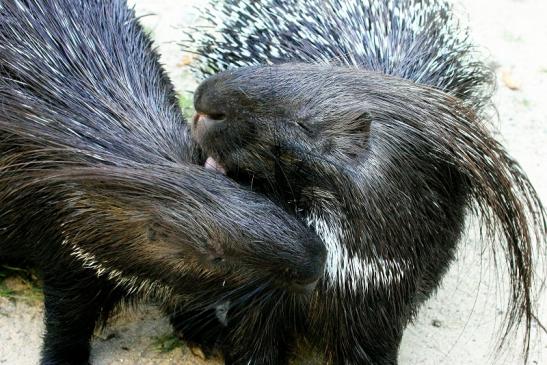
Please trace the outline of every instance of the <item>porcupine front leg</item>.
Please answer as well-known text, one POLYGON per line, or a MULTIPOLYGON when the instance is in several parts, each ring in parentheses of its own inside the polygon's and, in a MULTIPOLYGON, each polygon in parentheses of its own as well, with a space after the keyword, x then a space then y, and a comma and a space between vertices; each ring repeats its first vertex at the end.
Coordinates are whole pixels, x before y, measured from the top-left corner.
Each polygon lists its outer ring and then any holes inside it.
POLYGON ((274 295, 272 299, 258 306, 250 305, 240 309, 238 308, 230 310, 228 316, 232 310, 242 314, 232 316, 225 332, 225 337, 221 349, 226 365, 245 365, 249 364, 280 365, 288 364, 289 352, 289 344, 293 344, 294 334, 287 317, 292 317, 289 308, 280 308, 285 304, 279 301, 279 295, 274 295))
POLYGON ((192 309, 181 306, 169 316, 176 336, 187 344, 194 355, 207 359, 219 354, 223 356, 226 364, 280 364, 285 363, 286 353, 286 340, 281 344, 274 345, 269 342, 288 338, 289 334, 278 330, 283 318, 274 319, 271 311, 263 311, 251 305, 241 305, 236 308, 230 308, 230 301, 225 301, 217 304, 214 308, 202 309, 192 309), (256 322, 261 324, 255 327, 256 322))
MULTIPOLYGON (((280 292, 284 289, 278 289, 266 298, 253 303, 246 302, 234 305, 228 301, 222 301, 212 308, 199 310, 180 307, 170 316, 170 320, 177 336, 188 344, 194 354, 207 359, 219 354, 223 355, 226 365, 266 364, 279 365, 288 363, 290 348, 294 338, 295 329, 293 321, 287 321, 287 317, 295 318, 294 308, 286 306, 293 301, 285 302, 279 299, 289 294, 280 292)), ((256 289, 251 287, 244 290, 253 291, 256 289)))
POLYGON ((312 305, 313 309, 310 313, 310 324, 307 333, 309 341, 324 354, 326 363, 337 365, 396 365, 398 361, 398 351, 406 325, 412 316, 412 305, 418 300, 423 300, 422 296, 416 297, 415 292, 416 283, 422 283, 421 279, 415 271, 405 271, 407 278, 396 283, 385 282, 375 287, 369 285, 366 291, 354 292, 351 302, 339 292, 328 287, 319 287, 320 293, 312 305), (337 308, 337 314, 333 315, 332 308, 337 308))
POLYGON ((362 337, 357 336, 357 337, 347 339, 346 348, 352 348, 350 353, 339 352, 335 354, 331 363, 334 365, 398 365, 398 350, 400 343, 400 338, 394 341, 392 338, 382 337, 375 338, 376 343, 373 345, 357 340, 362 337))
POLYGON ((121 295, 108 283, 99 279, 89 272, 80 270, 79 272, 55 270, 46 274, 44 278, 45 331, 41 362, 42 365, 72 365, 89 364, 90 346, 90 341, 99 319, 106 319, 110 311, 121 299, 121 295))
POLYGON ((225 329, 218 320, 215 309, 203 310, 193 310, 179 309, 169 315, 170 322, 174 330, 175 335, 181 340, 185 342, 195 355, 209 359, 220 349, 219 341, 226 336, 225 329), (200 350, 202 354, 197 353, 200 350))
MULTIPOLYGON (((381 323, 369 314, 360 318, 354 317, 354 320, 360 322, 370 320, 366 326, 349 328, 338 328, 339 332, 335 332, 327 345, 327 356, 329 364, 338 365, 398 365, 398 350, 402 337, 403 329, 387 323, 381 323)), ((393 323, 400 322, 394 318, 393 323)))

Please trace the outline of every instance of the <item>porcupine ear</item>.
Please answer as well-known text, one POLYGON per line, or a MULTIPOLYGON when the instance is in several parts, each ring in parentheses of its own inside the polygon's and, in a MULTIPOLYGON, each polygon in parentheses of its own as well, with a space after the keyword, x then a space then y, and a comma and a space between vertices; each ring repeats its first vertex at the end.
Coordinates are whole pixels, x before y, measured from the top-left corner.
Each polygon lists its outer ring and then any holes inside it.
POLYGON ((339 117, 337 121, 328 126, 325 135, 325 147, 324 152, 335 151, 339 151, 350 159, 354 159, 363 154, 367 148, 369 139, 372 120, 372 116, 369 112, 361 110, 357 110, 339 117))

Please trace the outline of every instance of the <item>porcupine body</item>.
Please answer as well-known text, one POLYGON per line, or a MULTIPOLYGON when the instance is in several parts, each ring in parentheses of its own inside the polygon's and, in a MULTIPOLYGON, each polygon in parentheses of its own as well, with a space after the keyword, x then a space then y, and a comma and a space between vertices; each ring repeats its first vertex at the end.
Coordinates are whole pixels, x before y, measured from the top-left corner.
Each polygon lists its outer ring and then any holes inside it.
POLYGON ((234 302, 250 300, 268 291, 305 286, 316 280, 323 268, 324 244, 303 224, 266 199, 243 188, 221 175, 192 163, 201 162, 199 151, 192 146, 186 124, 178 108, 171 84, 164 74, 149 40, 123 0, 2 0, 0 4, 0 258, 15 261, 22 260, 38 269, 44 280, 45 332, 41 364, 86 364, 89 360, 90 338, 94 329, 122 299, 150 298, 167 305, 184 301, 196 288, 204 296, 190 295, 200 305, 215 307, 217 297, 234 302), (241 290, 251 284, 255 294, 240 297, 241 290))
MULTIPOLYGON (((268 323, 287 323, 331 364, 395 364, 402 332, 423 301, 435 291, 453 259, 468 213, 477 213, 492 244, 506 259, 512 289, 504 337, 521 323, 529 331, 532 315, 532 245, 545 244, 546 214, 533 187, 519 166, 483 125, 484 110, 488 107, 493 78, 490 71, 478 59, 464 29, 456 22, 450 5, 443 1, 338 1, 229 1, 217 2, 207 18, 218 26, 215 32, 200 31, 198 52, 202 75, 224 71, 205 80, 196 91, 193 136, 211 160, 236 181, 249 183, 253 189, 265 194, 308 223, 323 239, 328 250, 325 274, 307 301, 302 301, 268 323)), ((291 345, 271 338, 276 329, 264 328, 267 337, 249 337, 246 344, 230 333, 245 334, 247 323, 237 321, 227 331, 226 342, 238 344, 242 351, 237 355, 242 363, 279 363, 291 345), (265 351, 264 343, 278 346, 265 351)))

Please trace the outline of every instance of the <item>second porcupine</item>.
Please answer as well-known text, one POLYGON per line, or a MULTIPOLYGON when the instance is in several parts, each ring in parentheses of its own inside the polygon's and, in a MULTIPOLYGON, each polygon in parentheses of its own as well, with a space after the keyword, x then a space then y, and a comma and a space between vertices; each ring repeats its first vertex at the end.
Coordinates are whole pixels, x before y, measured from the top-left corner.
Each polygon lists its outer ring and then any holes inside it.
MULTIPOLYGON (((525 354, 529 345, 529 333, 533 312, 532 274, 535 269, 532 252, 534 243, 545 244, 546 221, 543 206, 523 171, 483 125, 492 89, 492 74, 476 56, 466 30, 460 27, 448 2, 407 0, 396 1, 320 0, 305 1, 215 1, 217 8, 208 15, 219 32, 202 34, 201 46, 197 51, 204 75, 229 69, 202 82, 195 95, 194 137, 214 162, 232 178, 250 184, 305 220, 324 240, 329 253, 325 273, 309 300, 271 320, 271 313, 262 313, 267 320, 252 323, 263 323, 265 336, 256 335, 243 320, 227 326, 225 342, 240 347, 236 362, 279 363, 292 346, 279 331, 274 339, 276 324, 290 322, 296 332, 329 362, 337 364, 395 364, 403 330, 426 298, 432 294, 452 261, 464 228, 466 212, 478 213, 491 240, 502 241, 497 250, 506 258, 512 290, 503 338, 523 322, 526 329, 525 354)), ((260 317, 253 307, 247 310, 260 317)))

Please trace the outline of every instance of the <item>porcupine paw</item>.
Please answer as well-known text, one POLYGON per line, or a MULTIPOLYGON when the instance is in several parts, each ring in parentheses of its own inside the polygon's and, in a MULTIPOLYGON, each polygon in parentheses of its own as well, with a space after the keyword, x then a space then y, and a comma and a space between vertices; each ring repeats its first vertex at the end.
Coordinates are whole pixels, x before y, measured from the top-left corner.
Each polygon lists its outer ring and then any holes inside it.
POLYGON ((195 313, 183 312, 178 312, 170 315, 170 321, 173 327, 175 336, 180 340, 186 344, 193 355, 204 360, 214 358, 219 356, 218 341, 222 329, 212 325, 210 321, 200 321, 192 322, 197 318, 195 313), (206 327, 204 323, 208 324, 206 327))
POLYGON ((202 360, 207 360, 219 357, 220 353, 214 341, 210 341, 206 339, 199 339, 194 336, 187 336, 180 331, 175 330, 174 334, 180 341, 184 342, 192 354, 202 360))

